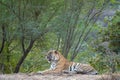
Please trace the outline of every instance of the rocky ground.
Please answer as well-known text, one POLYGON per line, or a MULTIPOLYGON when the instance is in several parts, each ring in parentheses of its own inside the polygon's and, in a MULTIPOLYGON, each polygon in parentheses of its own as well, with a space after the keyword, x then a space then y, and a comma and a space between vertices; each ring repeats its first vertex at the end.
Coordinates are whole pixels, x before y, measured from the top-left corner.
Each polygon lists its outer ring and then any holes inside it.
POLYGON ((7 74, 3 75, 4 74, 0 75, 0 80, 95 80, 101 76, 97 75, 82 75, 78 74, 74 75, 70 76, 72 75, 34 75, 30 76, 26 74, 7 74))

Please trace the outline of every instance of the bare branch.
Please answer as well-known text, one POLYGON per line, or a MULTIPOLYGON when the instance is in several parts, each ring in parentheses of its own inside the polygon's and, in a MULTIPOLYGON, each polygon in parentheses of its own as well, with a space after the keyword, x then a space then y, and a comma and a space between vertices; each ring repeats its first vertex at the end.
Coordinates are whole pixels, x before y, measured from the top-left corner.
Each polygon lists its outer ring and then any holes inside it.
MULTIPOLYGON (((72 53, 71 60, 73 60, 77 55, 80 50, 82 45, 85 40, 88 34, 90 33, 90 31, 92 30, 92 27, 87 31, 87 33, 85 33, 86 32, 87 28, 92 20, 97 16, 97 19, 102 11, 107 5, 109 3, 109 0, 107 0, 103 3, 103 6, 101 7, 101 9, 94 14, 93 14, 93 16, 90 17, 91 14, 92 14, 92 12, 90 12, 90 14, 88 16, 87 20, 85 21, 85 26, 82 32, 81 32, 81 34, 77 43, 77 44, 74 50, 73 54, 72 53), (85 34, 85 36, 83 37, 83 40, 82 37, 85 34), (89 17, 91 18, 89 19, 89 17), (81 39, 82 39, 82 40, 81 39)), ((96 20, 93 21, 93 24, 96 22, 96 20)), ((92 7, 93 9, 94 7, 92 7)))

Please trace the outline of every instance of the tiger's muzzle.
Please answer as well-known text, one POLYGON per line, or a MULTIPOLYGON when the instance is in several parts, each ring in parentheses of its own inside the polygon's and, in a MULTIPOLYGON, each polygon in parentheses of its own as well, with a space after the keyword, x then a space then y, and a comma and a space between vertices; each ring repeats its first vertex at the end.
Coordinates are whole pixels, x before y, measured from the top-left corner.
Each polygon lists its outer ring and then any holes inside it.
POLYGON ((52 55, 47 55, 46 58, 49 62, 52 61, 52 55))

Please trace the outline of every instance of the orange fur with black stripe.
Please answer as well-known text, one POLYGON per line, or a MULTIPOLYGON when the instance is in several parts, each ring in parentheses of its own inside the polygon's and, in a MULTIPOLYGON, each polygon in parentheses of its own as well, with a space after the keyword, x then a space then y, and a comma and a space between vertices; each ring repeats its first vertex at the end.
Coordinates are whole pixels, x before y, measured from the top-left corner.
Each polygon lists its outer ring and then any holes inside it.
POLYGON ((43 74, 59 73, 67 73, 70 74, 68 73, 72 74, 70 73, 75 74, 79 74, 77 73, 84 74, 93 74, 91 75, 97 74, 97 72, 93 67, 88 64, 85 64, 73 62, 68 61, 61 53, 55 50, 51 50, 47 53, 46 58, 50 64, 51 64, 50 69, 40 72, 42 71, 37 72, 43 74))

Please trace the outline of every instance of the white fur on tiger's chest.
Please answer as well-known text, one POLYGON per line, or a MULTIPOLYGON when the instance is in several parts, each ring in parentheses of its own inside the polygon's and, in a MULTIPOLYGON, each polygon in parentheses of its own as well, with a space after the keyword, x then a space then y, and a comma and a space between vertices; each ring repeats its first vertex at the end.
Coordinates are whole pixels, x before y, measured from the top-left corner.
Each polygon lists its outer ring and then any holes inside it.
POLYGON ((56 69, 56 63, 54 62, 52 63, 51 64, 50 69, 52 70, 56 69))

